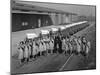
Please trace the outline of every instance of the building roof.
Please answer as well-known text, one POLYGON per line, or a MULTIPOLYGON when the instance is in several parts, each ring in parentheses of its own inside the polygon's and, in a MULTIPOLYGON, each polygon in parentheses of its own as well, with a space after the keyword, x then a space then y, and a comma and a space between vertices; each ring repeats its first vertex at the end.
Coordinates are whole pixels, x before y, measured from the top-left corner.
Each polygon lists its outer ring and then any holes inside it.
POLYGON ((50 8, 42 7, 34 5, 29 4, 27 3, 28 1, 27 2, 23 1, 17 1, 13 0, 11 4, 12 10, 12 14, 14 12, 18 13, 19 12, 30 12, 28 13, 33 12, 37 12, 35 11, 42 13, 46 13, 44 12, 49 13, 54 13, 67 14, 76 15, 78 14, 66 12, 61 10, 52 9, 50 8))

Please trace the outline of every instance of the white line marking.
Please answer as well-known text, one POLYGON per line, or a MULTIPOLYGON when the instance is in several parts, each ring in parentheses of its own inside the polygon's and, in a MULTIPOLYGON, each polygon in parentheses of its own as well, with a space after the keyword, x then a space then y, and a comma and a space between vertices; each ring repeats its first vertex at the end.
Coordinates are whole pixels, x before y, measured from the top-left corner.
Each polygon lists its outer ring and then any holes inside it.
POLYGON ((73 55, 73 53, 67 60, 63 66, 58 70, 61 71, 62 71, 65 66, 73 55))

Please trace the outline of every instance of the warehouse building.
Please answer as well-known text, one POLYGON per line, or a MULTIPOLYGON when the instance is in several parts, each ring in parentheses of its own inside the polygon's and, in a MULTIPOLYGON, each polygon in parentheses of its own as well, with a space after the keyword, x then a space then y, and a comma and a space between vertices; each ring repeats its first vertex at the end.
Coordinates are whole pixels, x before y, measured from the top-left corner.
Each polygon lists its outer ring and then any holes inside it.
POLYGON ((12 32, 23 30, 30 29, 38 28, 40 27, 54 25, 60 25, 67 24, 77 21, 77 14, 73 13, 66 12, 61 10, 51 9, 49 6, 49 8, 37 6, 36 5, 32 5, 28 4, 28 2, 14 0, 10 3, 12 3, 11 6, 12 4, 11 8, 12 7, 11 11, 12 19, 12 32))

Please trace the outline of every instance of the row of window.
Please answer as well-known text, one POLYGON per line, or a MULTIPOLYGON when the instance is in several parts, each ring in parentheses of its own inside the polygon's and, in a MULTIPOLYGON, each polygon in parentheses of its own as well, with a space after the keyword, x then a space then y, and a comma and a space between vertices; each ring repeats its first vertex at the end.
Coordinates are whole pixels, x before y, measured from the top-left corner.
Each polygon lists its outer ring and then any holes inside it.
MULTIPOLYGON (((28 26, 30 24, 27 22, 22 22, 22 26, 28 26)), ((41 27, 41 20, 39 18, 38 22, 38 26, 41 27)), ((46 19, 46 24, 48 24, 48 21, 46 19)))
POLYGON ((27 26, 28 24, 28 22, 22 22, 22 26, 27 26))

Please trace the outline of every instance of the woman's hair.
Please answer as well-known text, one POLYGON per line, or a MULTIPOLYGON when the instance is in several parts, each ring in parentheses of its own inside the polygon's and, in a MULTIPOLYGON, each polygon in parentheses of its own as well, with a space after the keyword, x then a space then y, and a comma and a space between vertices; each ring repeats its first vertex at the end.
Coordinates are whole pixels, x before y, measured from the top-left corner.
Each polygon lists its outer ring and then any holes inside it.
MULTIPOLYGON (((81 39, 82 43, 83 41, 83 40, 85 37, 86 36, 82 36, 81 39)), ((85 40, 87 41, 86 38, 85 40)))

